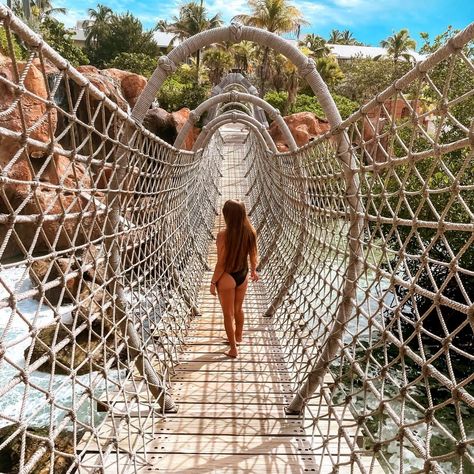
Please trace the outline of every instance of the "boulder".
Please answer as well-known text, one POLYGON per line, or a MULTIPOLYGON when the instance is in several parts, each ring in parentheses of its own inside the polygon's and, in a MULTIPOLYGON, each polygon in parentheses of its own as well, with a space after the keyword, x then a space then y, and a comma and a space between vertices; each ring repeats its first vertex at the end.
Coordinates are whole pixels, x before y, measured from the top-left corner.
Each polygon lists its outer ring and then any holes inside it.
POLYGON ((177 136, 175 123, 171 114, 164 109, 160 108, 153 108, 148 110, 143 122, 144 127, 154 134, 161 138, 168 143, 173 144, 177 136))
POLYGON ((83 281, 83 289, 77 301, 78 308, 73 313, 73 317, 78 322, 74 325, 67 325, 62 322, 45 327, 38 332, 30 345, 24 352, 25 360, 30 360, 30 365, 47 354, 48 358, 37 370, 50 373, 54 370, 54 373, 68 375, 75 369, 78 375, 88 374, 92 371, 98 371, 103 369, 115 350, 115 333, 110 331, 112 326, 111 322, 112 312, 110 307, 106 312, 101 308, 110 296, 96 285, 90 284, 83 281), (54 355, 49 353, 51 348, 63 343, 67 338, 68 342, 58 351, 54 355), (74 336, 72 334, 85 321, 89 324, 74 336), (89 323, 92 315, 99 315, 93 322, 89 323), (104 343, 111 351, 103 350, 104 343), (107 359, 103 358, 106 352, 107 359))
MULTIPOLYGON (((190 109, 185 107, 171 114, 176 128, 176 132, 178 133, 184 125, 188 119, 190 114, 190 109)), ((193 127, 185 139, 183 143, 182 148, 186 150, 191 150, 200 132, 200 129, 196 127, 193 127)))
POLYGON ((134 74, 128 74, 122 79, 121 84, 121 88, 124 96, 127 101, 132 108, 134 107, 138 99, 141 94, 147 83, 146 78, 140 75, 134 74))
POLYGON ((35 463, 33 468, 29 472, 32 474, 48 474, 53 471, 56 474, 64 474, 71 471, 73 460, 75 453, 75 442, 79 442, 85 432, 79 428, 75 433, 63 431, 58 434, 54 440, 54 464, 51 471, 52 450, 49 446, 49 441, 40 439, 49 438, 50 428, 28 427, 24 432, 17 423, 0 428, 0 445, 10 439, 10 440, 2 449, 0 459, 0 472, 7 473, 15 473, 20 472, 20 463, 23 456, 25 464, 30 460, 41 447, 46 446, 46 451, 35 463), (69 454, 70 457, 65 456, 59 453, 69 454), (26 435, 23 439, 23 434, 26 430, 26 435))
MULTIPOLYGON (((186 108, 183 108, 178 111, 170 113, 161 108, 155 108, 148 110, 143 123, 146 128, 169 144, 173 144, 179 132, 189 117, 190 109, 186 108)), ((183 143, 182 149, 191 150, 200 131, 198 127, 193 127, 183 143)))
MULTIPOLYGON (((44 102, 48 97, 46 78, 40 70, 34 64, 30 64, 25 75, 23 85, 31 94, 23 94, 15 107, 10 108, 17 98, 15 88, 0 81, 0 113, 8 110, 8 114, 0 114, 0 126, 13 131, 23 133, 23 120, 31 138, 43 142, 49 142, 56 130, 57 120, 57 111, 53 108, 49 108, 44 102)), ((22 147, 17 140, 2 136, 0 140, 0 166, 4 167, 11 158, 11 152, 12 143, 16 145, 16 152, 22 147), (5 148, 8 148, 8 154, 5 148)), ((11 60, 3 58, 0 63, 0 75, 14 84, 18 84, 11 60)), ((18 72, 21 77, 27 66, 25 62, 17 62, 18 72)), ((35 148, 30 145, 30 152, 36 152, 35 148)))
MULTIPOLYGON (((59 154, 31 159, 23 153, 8 172, 9 181, 3 185, 4 192, 0 198, 0 211, 9 214, 13 211, 23 215, 31 216, 31 222, 17 222, 11 226, 17 235, 11 235, 1 259, 24 253, 18 241, 21 237, 22 245, 31 252, 49 251, 53 242, 56 250, 71 248, 72 240, 77 246, 98 237, 102 234, 104 216, 100 209, 100 205, 104 200, 104 196, 97 192, 93 197, 88 193, 79 191, 83 188, 92 188, 92 180, 90 174, 83 165, 59 154), (40 221, 33 217, 41 215, 49 218, 40 221), (85 211, 94 213, 86 217, 80 214, 85 211), (64 189, 50 187, 61 183, 64 189), (41 225, 41 233, 37 232, 38 225, 41 225), (36 183, 31 183, 36 178, 36 183)), ((0 241, 7 237, 11 225, 0 225, 0 241)))
MULTIPOLYGON (((331 128, 327 120, 317 117, 313 112, 300 112, 288 116, 282 117, 287 124, 296 142, 299 147, 305 145, 316 138, 318 136, 323 134, 331 128)), ((271 125, 269 131, 270 135, 274 141, 279 151, 288 151, 288 145, 282 132, 275 121, 271 125)))
MULTIPOLYGON (((44 258, 46 259, 37 260, 33 262, 29 270, 31 280, 37 285, 43 286, 57 279, 56 286, 45 291, 45 296, 48 303, 53 307, 59 304, 71 303, 77 298, 81 277, 80 272, 71 278, 67 279, 65 285, 62 284, 63 278, 76 271, 80 270, 77 264, 73 259, 65 258, 44 258)), ((36 294, 35 296, 38 300, 42 294, 36 294)))
MULTIPOLYGON (((79 66, 77 69, 98 89, 108 98, 117 104, 122 110, 127 111, 128 109, 128 104, 125 99, 120 88, 120 83, 116 83, 113 77, 102 73, 102 72, 93 66, 79 66)), ((93 113, 98 105, 98 101, 90 96, 89 95, 93 113)), ((78 86, 74 86, 74 87, 79 89, 78 86)))

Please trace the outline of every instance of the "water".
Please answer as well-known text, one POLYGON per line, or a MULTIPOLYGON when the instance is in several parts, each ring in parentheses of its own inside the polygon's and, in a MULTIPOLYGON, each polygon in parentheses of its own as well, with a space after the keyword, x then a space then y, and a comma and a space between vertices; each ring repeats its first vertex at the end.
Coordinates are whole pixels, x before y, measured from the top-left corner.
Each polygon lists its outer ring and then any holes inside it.
MULTIPOLYGON (((35 371, 29 374, 28 385, 21 382, 0 397, 0 428, 21 421, 29 426, 40 427, 49 426, 61 420, 68 409, 73 406, 73 398, 83 394, 91 379, 91 374, 76 377, 75 385, 68 375, 52 375, 45 372, 35 371), (54 393, 55 405, 48 404, 47 393, 54 393)), ((15 312, 10 307, 0 308, 0 342, 6 349, 5 356, 0 365, 0 388, 5 387, 16 377, 25 366, 24 351, 31 345, 30 329, 39 330, 60 320, 66 324, 72 323, 71 305, 63 305, 56 316, 52 309, 31 297, 18 302, 15 312)), ((11 292, 20 295, 33 288, 26 265, 19 266, 3 270, 0 274, 0 302, 8 301, 11 292)), ((80 420, 90 424, 94 422, 91 418, 90 401, 82 404, 77 413, 80 420)), ((101 393, 105 382, 101 381, 95 390, 95 394, 101 393)), ((116 377, 116 373, 110 373, 109 377, 116 377)))

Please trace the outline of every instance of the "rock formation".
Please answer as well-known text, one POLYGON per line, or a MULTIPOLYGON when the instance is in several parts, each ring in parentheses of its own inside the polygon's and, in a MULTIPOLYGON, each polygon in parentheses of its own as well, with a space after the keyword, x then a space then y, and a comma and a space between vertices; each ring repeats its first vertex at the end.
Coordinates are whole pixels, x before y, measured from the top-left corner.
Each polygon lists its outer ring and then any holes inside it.
MULTIPOLYGON (((300 112, 288 116, 282 117, 287 124, 295 140, 298 147, 305 145, 318 136, 323 134, 330 129, 329 123, 324 119, 317 117, 313 112, 300 112)), ((283 152, 289 150, 288 145, 283 134, 275 121, 270 126, 269 132, 276 145, 278 150, 283 152)))
MULTIPOLYGON (((168 143, 173 144, 179 132, 186 122, 189 117, 190 112, 190 108, 183 108, 178 111, 170 113, 161 108, 152 108, 147 113, 144 120, 144 126, 153 133, 161 138, 168 143)), ((188 134, 182 146, 182 149, 191 150, 196 139, 200 132, 200 128, 194 127, 188 134)))

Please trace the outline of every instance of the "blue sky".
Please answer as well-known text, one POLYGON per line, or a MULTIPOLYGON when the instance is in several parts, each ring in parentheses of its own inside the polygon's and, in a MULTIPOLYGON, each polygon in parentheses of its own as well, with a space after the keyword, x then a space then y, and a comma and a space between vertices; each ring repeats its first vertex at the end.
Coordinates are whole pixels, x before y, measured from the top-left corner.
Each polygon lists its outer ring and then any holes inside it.
MULTIPOLYGON (((383 39, 404 27, 408 28, 412 37, 421 45, 419 32, 427 32, 434 36, 444 31, 448 25, 461 29, 474 20, 474 0, 293 0, 293 4, 299 8, 311 24, 303 30, 326 36, 332 28, 351 30, 357 39, 369 44, 376 45, 383 39)), ((167 0, 53 0, 54 6, 65 6, 68 10, 68 15, 61 19, 69 26, 73 26, 76 19, 87 18, 87 8, 94 8, 99 2, 108 5, 115 11, 120 12, 130 11, 141 19, 147 27, 152 27, 158 19, 168 19, 177 12, 181 3, 167 0)), ((208 0, 204 2, 211 13, 220 12, 227 23, 237 13, 247 12, 247 0, 208 0)))

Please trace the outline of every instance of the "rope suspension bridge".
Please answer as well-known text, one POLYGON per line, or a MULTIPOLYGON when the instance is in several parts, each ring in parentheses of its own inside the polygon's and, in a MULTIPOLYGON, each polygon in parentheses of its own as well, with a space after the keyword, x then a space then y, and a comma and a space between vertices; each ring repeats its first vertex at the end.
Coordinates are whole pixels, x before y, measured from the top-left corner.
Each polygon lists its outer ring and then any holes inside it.
POLYGON ((132 111, 123 110, 0 4, 0 25, 9 54, 1 68, 0 88, 7 105, 0 110, 0 373, 0 471, 21 473, 112 472, 362 472, 474 472, 473 330, 474 326, 474 196, 474 79, 473 23, 344 121, 312 61, 284 40, 268 32, 235 24, 195 35, 162 58, 132 111), (172 147, 143 127, 142 122, 163 81, 192 53, 213 43, 247 41, 270 47, 292 60, 315 93, 332 128, 299 149, 283 119, 250 86, 230 77, 191 115, 172 147), (223 223, 219 210, 227 199, 243 199, 258 234, 260 282, 251 285, 244 304, 245 332, 238 360, 225 359, 220 307, 207 291, 216 257, 215 235, 223 223), (179 149, 193 125, 209 109, 208 120, 191 152, 179 149), (290 151, 279 152, 268 135, 265 113, 280 126, 290 151), (408 113, 396 120, 393 102, 401 100, 408 113), (27 50, 27 58, 19 60, 14 48, 19 39, 27 50))

